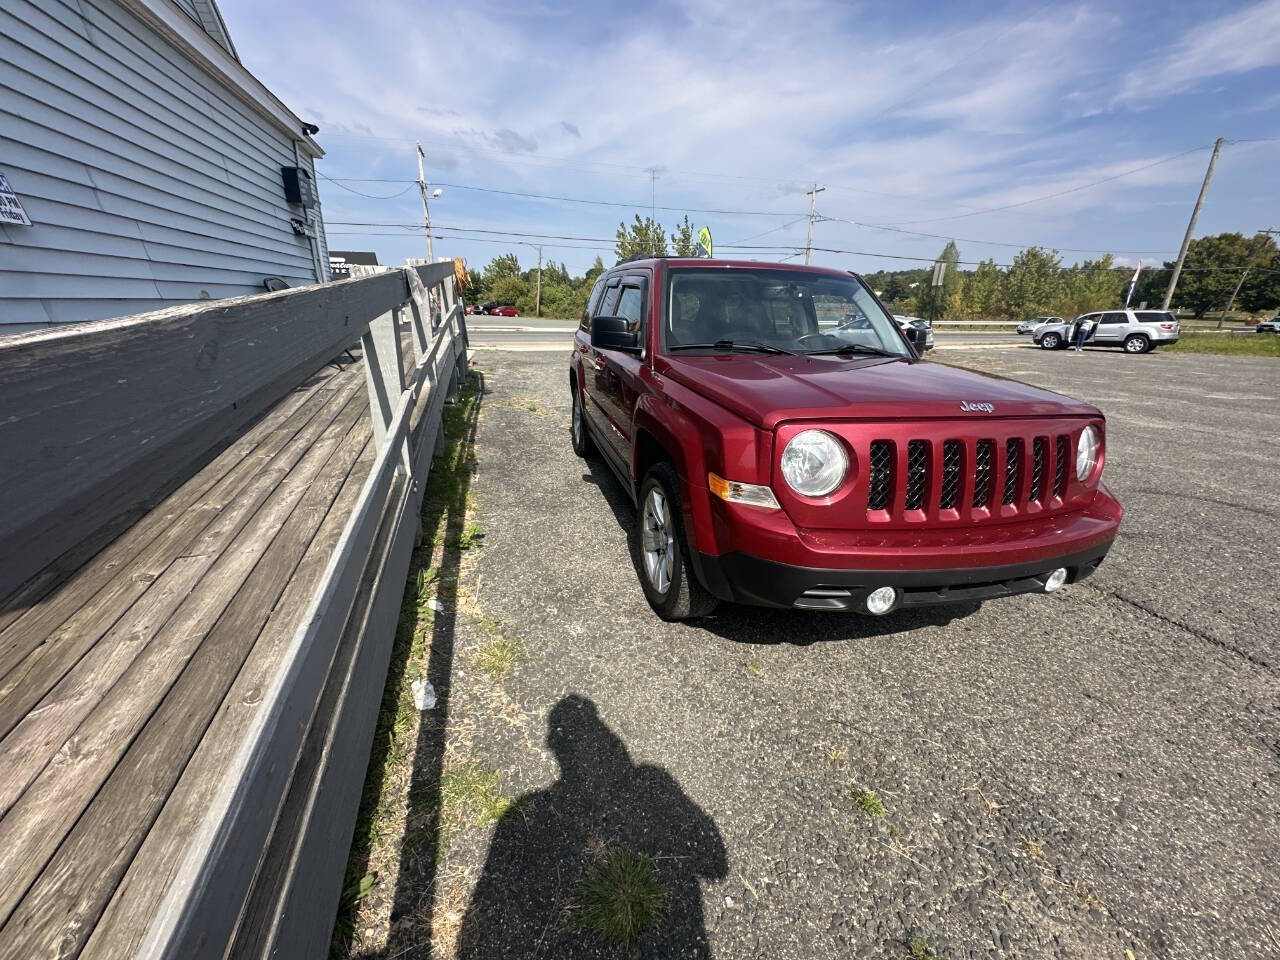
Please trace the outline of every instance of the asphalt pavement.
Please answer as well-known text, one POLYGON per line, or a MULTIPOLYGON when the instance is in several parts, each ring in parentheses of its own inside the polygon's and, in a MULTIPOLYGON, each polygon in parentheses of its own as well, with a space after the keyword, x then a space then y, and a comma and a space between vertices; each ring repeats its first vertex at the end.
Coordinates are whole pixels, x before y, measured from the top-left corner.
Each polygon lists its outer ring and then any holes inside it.
MULTIPOLYGON (((523 352, 555 351, 567 345, 577 327, 576 323, 561 319, 526 317, 507 318, 471 315, 466 319, 471 345, 475 349, 505 349, 523 352)), ((1014 333, 969 332, 936 327, 935 334, 939 347, 961 345, 969 346, 980 345, 1030 343, 1030 337, 1020 338, 1014 333)))
POLYGON ((406 956, 541 957, 629 955, 592 943, 575 924, 575 891, 590 862, 615 843, 652 854, 668 891, 668 913, 632 955, 797 958, 1256 958, 1280 956, 1280 606, 1275 572, 1280 528, 1280 364, 1268 359, 1161 354, 1049 353, 1029 348, 947 350, 935 358, 1057 389, 1099 404, 1109 417, 1107 481, 1128 510, 1119 541, 1094 578, 1056 593, 868 618, 728 607, 702 623, 664 624, 645 605, 627 542, 635 512, 604 464, 571 454, 566 357, 480 348, 474 363, 484 383, 471 492, 484 546, 468 551, 459 590, 470 606, 457 614, 445 734, 451 761, 497 772, 503 795, 523 798, 498 822, 449 839, 435 889, 418 892, 435 921, 436 947, 404 945, 406 956), (474 665, 496 631, 517 641, 524 657, 498 682, 474 665))

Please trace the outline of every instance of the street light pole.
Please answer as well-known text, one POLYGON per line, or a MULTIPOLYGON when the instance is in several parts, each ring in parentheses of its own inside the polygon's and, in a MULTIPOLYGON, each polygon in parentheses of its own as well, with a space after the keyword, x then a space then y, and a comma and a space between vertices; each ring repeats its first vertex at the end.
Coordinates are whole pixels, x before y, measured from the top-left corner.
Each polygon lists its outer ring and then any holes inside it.
POLYGON ((429 212, 427 188, 424 176, 424 153, 419 141, 417 145, 418 165, 419 175, 418 182, 420 189, 423 209, 424 223, 424 230, 426 237, 429 264, 435 262, 433 247, 429 212))
POLYGON ((811 202, 808 221, 808 228, 805 251, 805 263, 807 266, 810 262, 811 247, 813 236, 813 230, 816 214, 816 198, 817 194, 824 191, 826 187, 820 187, 815 183, 813 189, 808 192, 811 202))

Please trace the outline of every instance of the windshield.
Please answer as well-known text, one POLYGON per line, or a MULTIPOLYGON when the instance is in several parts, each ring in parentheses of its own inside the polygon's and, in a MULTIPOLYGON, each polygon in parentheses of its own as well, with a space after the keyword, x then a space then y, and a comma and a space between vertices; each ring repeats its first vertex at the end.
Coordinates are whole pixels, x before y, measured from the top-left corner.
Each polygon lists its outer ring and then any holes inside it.
POLYGON ((662 336, 663 351, 713 352, 738 347, 804 354, 851 352, 881 353, 895 357, 910 357, 910 350, 893 322, 858 279, 787 270, 694 268, 671 270, 662 336))

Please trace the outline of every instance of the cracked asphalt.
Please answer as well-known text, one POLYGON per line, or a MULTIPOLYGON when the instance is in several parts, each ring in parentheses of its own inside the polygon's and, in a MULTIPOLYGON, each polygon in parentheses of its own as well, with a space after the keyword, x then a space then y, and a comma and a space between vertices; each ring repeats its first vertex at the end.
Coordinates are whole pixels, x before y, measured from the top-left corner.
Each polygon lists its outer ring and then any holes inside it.
POLYGON ((536 794, 492 827, 445 851, 435 910, 465 911, 472 956, 620 956, 569 931, 562 909, 591 850, 615 841, 657 849, 661 874, 682 899, 636 952, 648 956, 904 958, 923 942, 935 957, 1252 958, 1280 956, 1280 607, 1277 569, 1280 535, 1280 364, 1264 359, 1182 355, 1064 354, 1017 347, 940 353, 939 359, 1046 386, 1097 403, 1109 417, 1107 481, 1128 510, 1120 539, 1094 578, 1056 593, 868 618, 730 608, 699 624, 663 624, 647 608, 626 545, 634 509, 604 464, 578 460, 570 451, 566 352, 478 352, 475 363, 485 378, 471 494, 485 536, 461 583, 483 615, 520 638, 527 655, 499 684, 466 667, 467 651, 485 639, 459 617, 459 666, 450 682, 452 745, 499 773, 506 795, 536 794), (501 876, 547 895, 502 897, 501 876), (877 793, 885 815, 866 814, 856 800, 865 790, 877 793), (671 844, 705 852, 686 859, 671 844), (662 838, 664 817, 682 822, 662 838))

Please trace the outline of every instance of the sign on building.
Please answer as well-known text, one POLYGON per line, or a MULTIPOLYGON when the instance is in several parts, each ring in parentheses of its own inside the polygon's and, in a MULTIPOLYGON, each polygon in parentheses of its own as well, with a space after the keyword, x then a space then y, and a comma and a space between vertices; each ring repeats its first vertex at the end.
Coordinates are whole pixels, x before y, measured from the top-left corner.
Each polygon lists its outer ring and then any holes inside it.
POLYGON ((11 187, 4 174, 0 172, 0 224, 30 226, 32 222, 25 212, 20 200, 11 187))

